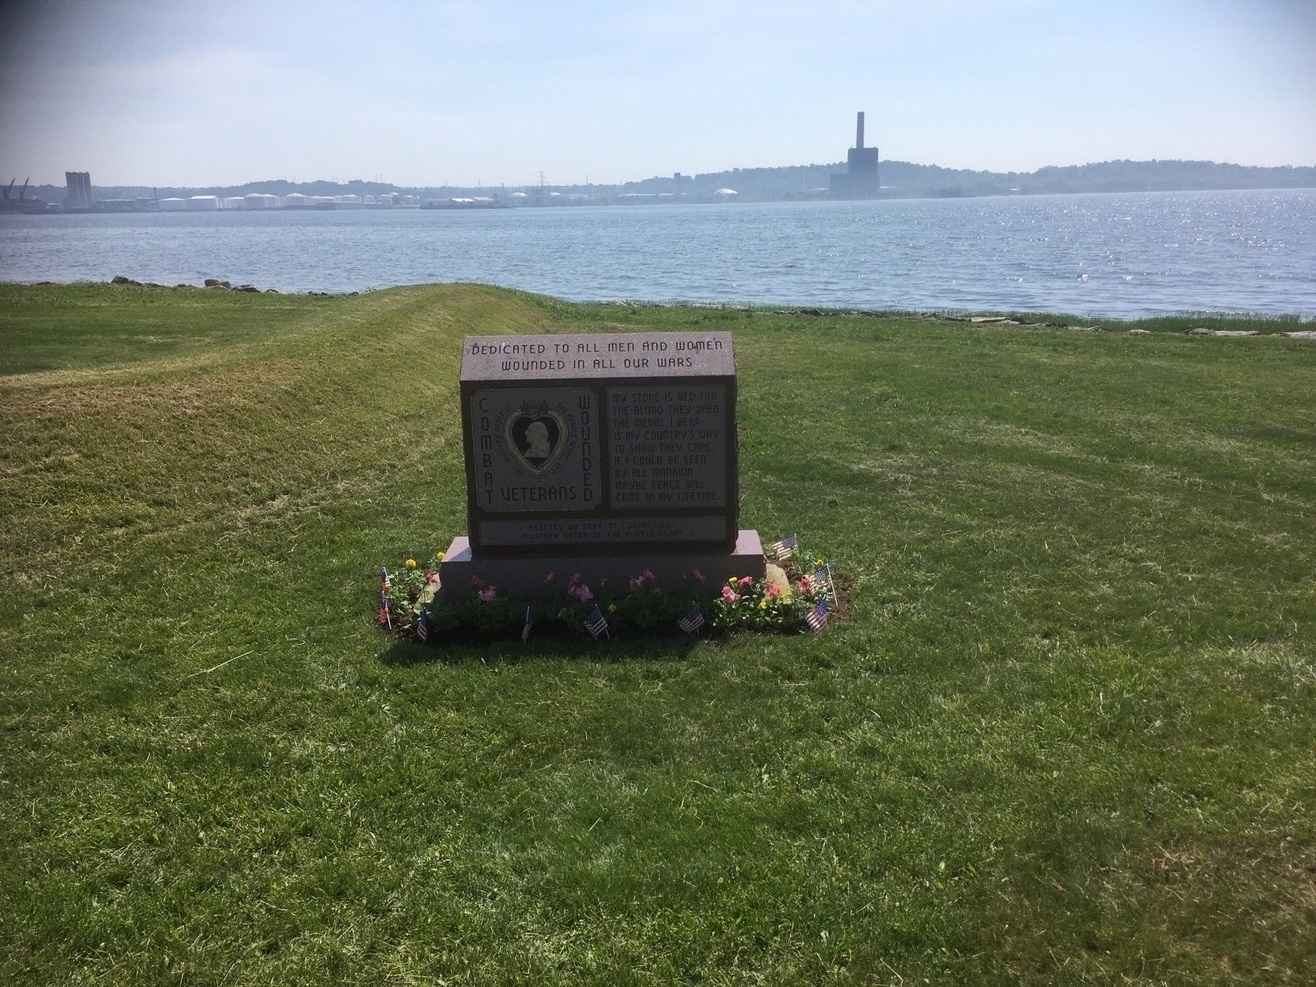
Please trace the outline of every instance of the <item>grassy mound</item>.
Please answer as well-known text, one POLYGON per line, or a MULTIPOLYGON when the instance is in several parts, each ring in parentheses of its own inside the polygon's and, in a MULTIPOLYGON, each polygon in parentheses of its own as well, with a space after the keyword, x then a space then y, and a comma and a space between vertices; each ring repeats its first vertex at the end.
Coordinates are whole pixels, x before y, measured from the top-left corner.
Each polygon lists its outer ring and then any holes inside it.
POLYGON ((1316 591, 1316 343, 1282 337, 1195 337, 1166 321, 1085 334, 1041 326, 981 327, 923 317, 566 304, 494 288, 431 285, 336 299, 141 288, 0 286, 0 862, 0 983, 596 983, 1299 983, 1316 965, 1316 591), (379 561, 432 555, 465 527, 456 368, 464 334, 704 328, 734 331, 739 365, 743 522, 770 535, 796 530, 848 577, 850 616, 820 635, 641 640, 614 647, 545 638, 439 650, 388 640, 373 625, 379 561))

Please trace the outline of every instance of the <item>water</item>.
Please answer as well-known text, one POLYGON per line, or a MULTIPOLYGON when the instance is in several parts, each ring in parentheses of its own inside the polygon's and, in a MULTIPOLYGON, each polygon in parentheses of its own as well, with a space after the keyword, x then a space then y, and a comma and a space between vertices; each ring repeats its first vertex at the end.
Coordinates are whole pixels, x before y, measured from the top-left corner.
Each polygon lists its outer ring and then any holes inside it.
POLYGON ((1090 318, 1131 318, 1187 311, 1316 316, 1316 190, 1253 191, 1047 196, 930 200, 536 208, 479 211, 405 210, 286 211, 104 215, 0 216, 0 281, 107 280, 119 274, 143 281, 198 284, 209 276, 287 291, 348 292, 403 284, 458 281, 500 284, 572 300, 676 301, 932 311, 1062 312, 1090 318))

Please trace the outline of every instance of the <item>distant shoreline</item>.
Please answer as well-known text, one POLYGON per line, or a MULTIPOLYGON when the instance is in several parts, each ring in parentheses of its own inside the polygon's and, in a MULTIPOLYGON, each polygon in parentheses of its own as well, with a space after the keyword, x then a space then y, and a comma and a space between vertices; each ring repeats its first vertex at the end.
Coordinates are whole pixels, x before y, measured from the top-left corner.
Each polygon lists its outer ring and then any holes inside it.
MULTIPOLYGON (((705 174, 660 176, 618 184, 560 184, 473 186, 406 186, 358 180, 348 182, 265 180, 234 186, 91 186, 93 204, 69 210, 65 187, 47 184, 18 188, 10 182, 0 203, 0 213, 169 211, 160 207, 161 201, 212 198, 218 201, 269 197, 295 201, 295 207, 324 209, 414 207, 461 209, 724 202, 729 201, 803 201, 828 199, 828 177, 845 166, 838 163, 742 169, 705 174)), ((890 160, 880 162, 880 199, 947 198, 1057 194, 1305 189, 1316 188, 1316 166, 1248 166, 1202 161, 1112 161, 1071 166, 1048 166, 1029 173, 974 171, 890 160)))

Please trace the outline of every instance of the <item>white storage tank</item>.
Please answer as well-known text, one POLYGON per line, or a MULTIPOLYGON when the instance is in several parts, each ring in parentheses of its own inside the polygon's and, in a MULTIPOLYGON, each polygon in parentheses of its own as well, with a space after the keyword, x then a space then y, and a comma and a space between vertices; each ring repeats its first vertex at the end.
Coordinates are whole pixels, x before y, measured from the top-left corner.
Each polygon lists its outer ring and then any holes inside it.
POLYGON ((190 211, 214 211, 221 208, 221 201, 218 196, 210 195, 190 196, 187 201, 187 209, 190 211))

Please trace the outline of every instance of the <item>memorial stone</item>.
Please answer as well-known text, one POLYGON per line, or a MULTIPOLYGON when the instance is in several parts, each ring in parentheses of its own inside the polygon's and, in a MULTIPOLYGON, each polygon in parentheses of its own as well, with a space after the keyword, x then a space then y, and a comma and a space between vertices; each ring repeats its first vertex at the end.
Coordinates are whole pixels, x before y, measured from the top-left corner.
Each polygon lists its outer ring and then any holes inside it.
POLYGON ((568 570, 598 579, 627 578, 646 568, 668 581, 697 567, 708 578, 763 576, 764 564, 758 533, 739 530, 735 360, 730 332, 544 335, 468 338, 464 341, 460 387, 470 535, 453 540, 440 571, 445 596, 461 595, 473 576, 527 596, 543 595, 544 571, 568 570))

